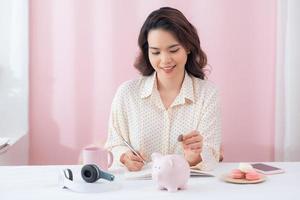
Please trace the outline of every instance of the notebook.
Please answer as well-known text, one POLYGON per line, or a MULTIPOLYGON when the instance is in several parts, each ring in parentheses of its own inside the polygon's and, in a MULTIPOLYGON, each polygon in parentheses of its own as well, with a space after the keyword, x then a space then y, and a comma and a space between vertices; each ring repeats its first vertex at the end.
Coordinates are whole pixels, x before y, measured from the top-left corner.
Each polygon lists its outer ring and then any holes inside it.
MULTIPOLYGON (((129 172, 125 172, 125 176, 124 174, 125 179, 130 180, 151 180, 152 178, 152 163, 149 163, 145 165, 141 171, 133 172, 127 171, 129 172)), ((211 173, 205 171, 201 171, 201 170, 194 167, 190 169, 190 176, 193 177, 213 177, 215 176, 211 173)))

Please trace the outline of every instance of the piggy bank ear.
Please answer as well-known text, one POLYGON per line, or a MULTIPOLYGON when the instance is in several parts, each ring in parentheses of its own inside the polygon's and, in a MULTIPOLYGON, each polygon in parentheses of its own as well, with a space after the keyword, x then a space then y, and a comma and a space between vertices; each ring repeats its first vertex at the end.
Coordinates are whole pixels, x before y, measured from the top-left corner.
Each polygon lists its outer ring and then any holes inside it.
POLYGON ((151 156, 152 161, 156 160, 157 159, 162 157, 162 154, 155 152, 156 153, 152 153, 151 156))

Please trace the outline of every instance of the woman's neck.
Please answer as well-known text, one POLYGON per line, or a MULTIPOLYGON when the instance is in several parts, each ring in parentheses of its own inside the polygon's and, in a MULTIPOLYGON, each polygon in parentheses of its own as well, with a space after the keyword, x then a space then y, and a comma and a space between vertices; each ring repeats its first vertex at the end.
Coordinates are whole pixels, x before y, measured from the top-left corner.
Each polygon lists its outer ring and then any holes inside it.
POLYGON ((158 77, 157 78, 157 85, 158 91, 163 92, 167 92, 167 91, 171 92, 175 92, 175 91, 179 93, 180 90, 184 79, 184 74, 185 76, 184 72, 182 75, 174 77, 175 78, 166 79, 162 79, 158 77))

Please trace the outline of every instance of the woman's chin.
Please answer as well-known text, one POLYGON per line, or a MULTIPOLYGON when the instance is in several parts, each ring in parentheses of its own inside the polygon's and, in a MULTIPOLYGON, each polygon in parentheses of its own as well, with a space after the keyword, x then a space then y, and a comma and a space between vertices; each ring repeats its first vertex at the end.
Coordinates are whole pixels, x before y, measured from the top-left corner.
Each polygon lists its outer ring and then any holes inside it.
POLYGON ((179 68, 177 67, 175 67, 170 70, 168 70, 160 69, 158 72, 160 78, 168 79, 172 79, 176 78, 177 79, 178 77, 182 77, 182 74, 184 74, 184 68, 183 70, 179 70, 179 68))

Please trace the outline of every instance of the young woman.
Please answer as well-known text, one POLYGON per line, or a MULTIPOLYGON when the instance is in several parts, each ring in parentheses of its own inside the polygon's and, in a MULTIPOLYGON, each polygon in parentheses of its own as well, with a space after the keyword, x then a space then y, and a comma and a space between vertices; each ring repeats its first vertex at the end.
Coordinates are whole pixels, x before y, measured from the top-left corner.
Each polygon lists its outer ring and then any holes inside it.
POLYGON ((134 65, 142 75, 141 79, 125 82, 119 87, 112 104, 109 126, 109 132, 106 147, 114 153, 114 164, 124 165, 131 171, 139 171, 145 163, 143 159, 148 162, 152 153, 157 152, 164 154, 182 153, 191 166, 197 165, 204 170, 212 169, 219 160, 221 136, 219 107, 217 90, 209 81, 205 80, 204 68, 207 63, 207 58, 200 46, 200 41, 196 30, 181 12, 173 8, 164 7, 154 11, 148 16, 141 29, 138 40, 139 47, 141 51, 134 65), (125 144, 124 140, 140 153, 135 155, 125 144), (182 141, 178 141, 180 134, 182 141))

